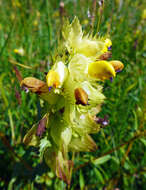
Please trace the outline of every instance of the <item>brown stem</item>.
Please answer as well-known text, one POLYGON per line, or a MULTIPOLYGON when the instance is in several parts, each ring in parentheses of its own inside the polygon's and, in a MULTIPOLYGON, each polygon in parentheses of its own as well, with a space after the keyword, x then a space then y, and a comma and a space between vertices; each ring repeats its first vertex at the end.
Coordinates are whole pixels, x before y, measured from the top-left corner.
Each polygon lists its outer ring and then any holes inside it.
POLYGON ((96 9, 97 1, 95 0, 93 0, 92 3, 92 10, 91 21, 91 25, 93 29, 95 21, 96 9))
POLYGON ((130 142, 126 152, 123 157, 122 161, 121 162, 121 166, 124 166, 125 160, 126 162, 126 157, 127 157, 133 145, 134 141, 130 142))
POLYGON ((20 82, 21 82, 23 78, 20 72, 16 66, 13 66, 16 76, 19 81, 20 82))

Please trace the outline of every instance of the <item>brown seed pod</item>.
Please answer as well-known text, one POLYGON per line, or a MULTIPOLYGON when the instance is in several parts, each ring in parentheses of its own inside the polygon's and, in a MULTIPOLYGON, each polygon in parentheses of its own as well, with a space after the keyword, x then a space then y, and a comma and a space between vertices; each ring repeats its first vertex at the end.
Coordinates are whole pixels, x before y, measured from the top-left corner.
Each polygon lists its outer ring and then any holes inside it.
POLYGON ((112 54, 111 52, 107 52, 103 54, 98 58, 101 60, 109 60, 107 59, 111 58, 112 54))
POLYGON ((75 97, 76 101, 76 105, 77 104, 87 105, 88 103, 88 96, 86 92, 81 88, 76 88, 74 92, 75 97))
POLYGON ((46 83, 40 80, 33 77, 26 77, 28 78, 24 78, 21 82, 21 87, 26 87, 27 88, 33 92, 39 93, 44 92, 44 93, 48 91, 48 88, 46 83))
POLYGON ((123 67, 124 69, 124 64, 122 62, 115 60, 109 62, 114 68, 116 72, 121 71, 122 71, 123 67))

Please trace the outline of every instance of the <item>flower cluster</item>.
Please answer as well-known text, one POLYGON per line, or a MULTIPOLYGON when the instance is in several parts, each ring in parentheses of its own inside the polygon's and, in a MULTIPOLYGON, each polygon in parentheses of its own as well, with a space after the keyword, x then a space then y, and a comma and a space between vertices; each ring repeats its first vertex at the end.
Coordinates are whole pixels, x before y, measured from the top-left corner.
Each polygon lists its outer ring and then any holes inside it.
POLYGON ((111 50, 112 43, 110 39, 105 37, 101 38, 93 37, 89 35, 84 35, 80 24, 76 16, 71 24, 67 22, 64 25, 62 33, 63 37, 63 52, 61 56, 55 60, 53 65, 46 75, 46 82, 44 82, 32 77, 27 77, 21 82, 21 86, 26 89, 28 89, 32 92, 37 93, 47 104, 47 109, 46 113, 41 120, 30 129, 24 138, 24 143, 27 145, 36 146, 40 147, 40 152, 46 162, 56 173, 56 175, 65 181, 70 184, 71 172, 73 165, 72 161, 69 160, 68 152, 93 151, 97 150, 97 145, 89 134, 97 133, 104 125, 108 123, 106 119, 98 118, 98 114, 101 110, 101 106, 104 101, 105 97, 102 92, 102 87, 98 82, 115 77, 117 72, 121 71, 123 68, 123 64, 119 61, 107 61, 111 54, 110 50, 111 50))

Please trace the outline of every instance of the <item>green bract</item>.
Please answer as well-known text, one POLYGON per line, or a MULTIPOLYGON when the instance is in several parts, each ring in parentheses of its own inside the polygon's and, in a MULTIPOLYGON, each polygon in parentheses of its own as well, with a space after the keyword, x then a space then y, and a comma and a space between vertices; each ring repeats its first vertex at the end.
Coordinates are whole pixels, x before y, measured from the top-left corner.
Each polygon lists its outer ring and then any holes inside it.
POLYGON ((83 35, 82 28, 76 16, 71 25, 67 21, 63 28, 63 36, 64 38, 60 46, 63 44, 63 48, 58 47, 57 52, 61 51, 62 56, 58 58, 54 61, 54 64, 48 72, 46 78, 46 82, 41 81, 32 77, 27 77, 21 82, 21 86, 30 90, 30 91, 38 94, 40 98, 44 100, 46 107, 45 114, 41 120, 30 129, 24 138, 24 144, 32 146, 38 146, 40 149, 40 154, 45 160, 51 169, 55 171, 57 176, 64 180, 68 185, 70 182, 73 163, 69 159, 68 152, 93 151, 97 150, 97 146, 90 134, 96 133, 102 128, 102 123, 98 122, 98 118, 97 114, 101 111, 101 105, 104 101, 105 97, 102 92, 102 87, 98 81, 103 81, 111 77, 115 77, 117 70, 123 68, 123 63, 116 61, 101 60, 101 57, 106 57, 102 55, 108 51, 108 47, 112 45, 110 39, 102 38, 97 38, 83 35))

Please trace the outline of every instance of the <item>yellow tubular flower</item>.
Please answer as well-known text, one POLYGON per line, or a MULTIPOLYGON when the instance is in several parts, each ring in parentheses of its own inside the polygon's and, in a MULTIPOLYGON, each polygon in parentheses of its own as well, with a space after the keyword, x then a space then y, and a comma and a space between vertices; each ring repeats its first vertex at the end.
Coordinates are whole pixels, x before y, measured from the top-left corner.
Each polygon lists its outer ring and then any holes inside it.
POLYGON ((103 80, 108 79, 111 77, 115 77, 116 76, 116 72, 115 72, 114 68, 109 62, 101 60, 102 61, 97 61, 89 64, 88 68, 88 72, 89 76, 94 78, 97 79, 103 80))
POLYGON ((17 54, 21 56, 24 56, 25 53, 23 48, 18 48, 20 49, 15 49, 13 50, 15 54, 17 54))
POLYGON ((61 87, 66 79, 68 74, 68 70, 66 66, 65 66, 63 62, 59 61, 60 62, 55 63, 53 67, 48 73, 46 77, 48 87, 50 87, 61 88, 61 87))
POLYGON ((108 47, 112 46, 112 44, 111 40, 107 38, 105 41, 105 45, 108 47))
POLYGON ((107 50, 111 50, 110 49, 112 45, 112 44, 111 40, 107 38, 104 43, 105 43, 104 46, 103 50, 102 48, 102 53, 105 53, 109 51, 107 50))
POLYGON ((59 87, 60 83, 60 81, 59 83, 60 79, 59 75, 56 71, 50 70, 47 75, 46 78, 48 87, 55 87, 55 88, 59 87))

